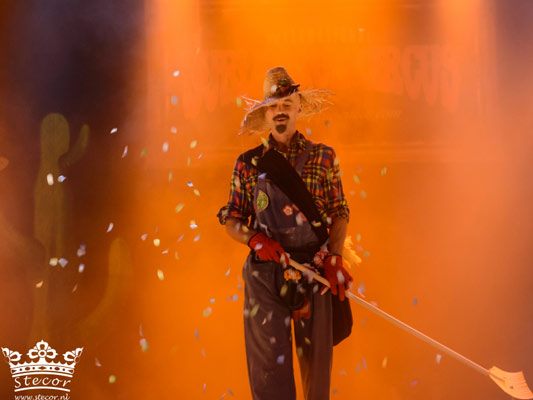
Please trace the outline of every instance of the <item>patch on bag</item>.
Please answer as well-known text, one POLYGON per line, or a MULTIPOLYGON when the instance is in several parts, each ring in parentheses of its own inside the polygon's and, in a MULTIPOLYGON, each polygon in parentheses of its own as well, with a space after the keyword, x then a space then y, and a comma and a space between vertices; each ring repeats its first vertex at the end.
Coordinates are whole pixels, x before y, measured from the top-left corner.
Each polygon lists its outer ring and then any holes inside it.
POLYGON ((284 214, 287 216, 289 216, 293 214, 293 209, 290 205, 286 205, 283 209, 284 214))
POLYGON ((284 277, 286 281, 291 280, 291 279, 297 281, 301 279, 301 275, 300 271, 292 269, 293 268, 289 268, 284 271, 284 277))
POLYGON ((269 199, 266 193, 261 190, 259 190, 256 202, 256 206, 258 211, 262 211, 264 210, 268 207, 269 203, 269 199))

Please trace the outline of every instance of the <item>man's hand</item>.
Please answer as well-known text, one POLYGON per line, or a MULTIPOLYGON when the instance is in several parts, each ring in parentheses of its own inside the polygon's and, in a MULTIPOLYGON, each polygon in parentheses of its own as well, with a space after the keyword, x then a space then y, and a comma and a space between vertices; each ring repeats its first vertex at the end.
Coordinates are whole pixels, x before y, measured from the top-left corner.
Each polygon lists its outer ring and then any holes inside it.
POLYGON ((285 264, 289 262, 289 258, 281 246, 278 242, 268 237, 264 234, 262 232, 258 232, 253 236, 249 239, 248 246, 253 249, 261 260, 266 261, 276 261, 274 262, 285 264))
POLYGON ((345 290, 350 289, 352 284, 353 279, 351 276, 343 266, 342 256, 332 253, 330 253, 324 260, 323 264, 325 277, 329 281, 331 293, 334 295, 338 295, 340 300, 343 301, 345 297, 345 290))

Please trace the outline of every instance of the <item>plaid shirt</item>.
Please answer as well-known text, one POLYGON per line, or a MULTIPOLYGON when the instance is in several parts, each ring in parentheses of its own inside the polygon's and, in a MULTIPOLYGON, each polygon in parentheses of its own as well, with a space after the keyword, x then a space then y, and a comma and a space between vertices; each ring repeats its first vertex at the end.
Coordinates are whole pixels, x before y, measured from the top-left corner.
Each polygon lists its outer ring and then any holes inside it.
MULTIPOLYGON (((320 143, 315 143, 310 152, 309 157, 302 171, 302 178, 313 198, 319 212, 326 223, 330 225, 333 219, 339 217, 349 218, 349 208, 343 192, 341 180, 339 174, 339 165, 333 148, 320 143)), ((253 203, 254 190, 259 172, 256 168, 244 162, 242 155, 236 161, 230 185, 230 191, 228 203, 220 209, 217 215, 221 224, 225 224, 227 217, 233 217, 245 220, 248 224, 248 218, 255 213, 253 203)), ((296 131, 296 138, 291 144, 287 155, 281 152, 294 168, 297 156, 305 149, 307 141, 302 133, 296 131)), ((275 147, 274 139, 270 133, 268 147, 264 147, 263 154, 270 149, 275 147)))

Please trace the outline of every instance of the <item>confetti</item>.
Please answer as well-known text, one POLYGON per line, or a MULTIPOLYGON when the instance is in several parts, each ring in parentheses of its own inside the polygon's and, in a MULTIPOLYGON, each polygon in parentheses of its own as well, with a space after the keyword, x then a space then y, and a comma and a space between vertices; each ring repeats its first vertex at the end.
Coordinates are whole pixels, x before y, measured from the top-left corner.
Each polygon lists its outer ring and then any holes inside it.
POLYGON ((196 147, 197 145, 197 140, 193 140, 190 144, 190 148, 192 149, 196 147))
POLYGON ((296 350, 297 355, 300 359, 303 355, 303 348, 299 346, 298 346, 296 350))
POLYGON ((116 377, 114 375, 110 375, 112 376, 109 376, 109 383, 111 383, 111 384, 116 382, 116 377))
POLYGON ((340 284, 344 284, 345 280, 344 275, 341 271, 342 270, 338 270, 336 276, 337 274, 338 283, 340 284))
POLYGON ((202 158, 203 154, 204 153, 200 153, 197 158, 200 159, 202 158))
POLYGON ((356 372, 359 373, 360 371, 360 365, 357 365, 356 368, 356 372))
POLYGON ((234 395, 231 389, 228 388, 227 391, 232 397, 234 395))
POLYGON ((382 362, 382 368, 386 368, 388 360, 387 361, 387 357, 385 357, 382 362))
POLYGON ((337 394, 339 390, 337 388, 333 388, 335 389, 332 389, 332 394, 337 394))
POLYGON ((49 265, 52 266, 57 266, 58 260, 58 258, 56 257, 54 257, 49 260, 49 265))
POLYGON ((170 132, 174 134, 177 134, 177 127, 173 126, 170 128, 170 132))
POLYGON ((95 364, 97 367, 101 367, 101 364, 99 360, 95 357, 95 364))
POLYGON ((111 128, 110 134, 113 134, 117 132, 118 130, 118 128, 113 128, 112 130, 111 128))
POLYGON ((250 316, 253 317, 257 314, 258 311, 260 306, 258 305, 260 304, 256 304, 253 308, 250 313, 250 316))
POLYGON ((168 178, 169 182, 172 181, 173 177, 173 172, 171 171, 170 170, 168 178))
POLYGON ((285 359, 285 356, 283 355, 281 355, 277 357, 277 364, 281 364, 280 365, 284 363, 285 359))
POLYGON ((187 157, 187 163, 186 161, 187 166, 190 166, 191 162, 191 158, 189 157, 187 157))
POLYGON ((141 338, 140 341, 140 345, 142 349, 143 352, 147 352, 148 350, 148 343, 146 339, 145 338, 141 338))
POLYGON ((312 134, 312 132, 310 128, 306 128, 306 131, 307 135, 311 136, 312 134))
POLYGON ((270 340, 270 344, 275 344, 276 342, 276 338, 274 337, 270 337, 269 342, 270 340))
POLYGON ((162 151, 164 152, 168 152, 169 148, 169 143, 166 141, 165 141, 162 146, 162 151))
POLYGON ((203 348, 202 347, 201 352, 202 356, 205 357, 206 355, 205 349, 203 348))
POLYGON ((177 240, 177 242, 179 242, 183 239, 184 235, 183 233, 177 240))
POLYGON ((68 260, 64 258, 60 258, 58 261, 62 268, 63 268, 68 264, 68 260))
POLYGON ((261 137, 261 140, 264 147, 268 147, 269 145, 267 140, 263 137, 261 137))
POLYGON ((250 310, 246 309, 244 309, 243 312, 244 317, 248 317, 250 312, 250 310))
POLYGON ((198 329, 194 329, 194 334, 197 341, 199 338, 199 333, 198 329))
POLYGON ((195 236, 193 240, 194 242, 198 242, 200 240, 201 236, 201 234, 197 235, 196 238, 195 236))
POLYGON ((85 265, 84 264, 80 264, 78 268, 78 272, 81 273, 84 271, 85 267, 85 265))
POLYGON ((280 296, 283 297, 285 296, 288 290, 288 288, 287 284, 283 284, 283 285, 280 290, 280 296))
POLYGON ((142 326, 142 324, 140 324, 139 327, 139 336, 143 337, 144 336, 142 326))
POLYGON ((364 199, 368 198, 367 197, 367 194, 365 190, 361 190, 360 193, 360 197, 364 199))
POLYGON ((367 366, 366 359, 363 358, 362 361, 363 368, 366 370, 368 369, 367 366))
POLYGON ((199 190, 195 188, 193 191, 193 192, 196 196, 200 196, 200 194, 199 190))
POLYGON ((164 250, 160 253, 163 254, 168 254, 169 253, 169 249, 168 248, 164 250))
POLYGON ((339 373, 342 375, 346 376, 347 374, 348 373, 344 370, 340 370, 339 373))
POLYGON ((44 281, 42 279, 40 282, 36 283, 35 287, 37 288, 41 288, 43 285, 44 281))
POLYGON ((413 305, 416 306, 417 306, 418 302, 418 300, 415 296, 412 301, 413 301, 413 305))
POLYGON ((238 108, 242 107, 242 99, 239 97, 236 98, 236 103, 237 107, 240 107, 238 108))
POLYGON ((284 321, 284 322, 287 327, 290 325, 291 317, 289 316, 285 318, 284 321))
POLYGON ((113 222, 110 222, 108 227, 107 232, 109 232, 113 229, 114 225, 113 222))
POLYGON ((205 382, 203 385, 203 391, 205 394, 207 384, 205 382))
POLYGON ((142 240, 145 241, 148 235, 149 234, 144 233, 146 234, 142 234, 141 237, 142 240))
POLYGON ((365 258, 369 258, 370 256, 370 252, 366 251, 364 251, 363 255, 365 258))
POLYGON ((326 126, 330 126, 331 124, 332 123, 328 120, 326 120, 325 123, 326 126))
POLYGON ((49 186, 52 186, 54 182, 54 179, 52 174, 50 173, 48 174, 47 175, 47 182, 49 186))
POLYGON ((305 337, 304 340, 307 345, 310 345, 311 344, 311 340, 307 337, 305 337))
POLYGON ((157 270, 157 275, 160 280, 164 280, 164 274, 162 270, 160 269, 157 270))
POLYGON ((224 275, 227 277, 228 275, 229 277, 230 271, 230 267, 225 273, 224 275))
POLYGON ((153 243, 155 247, 159 247, 160 243, 160 239, 159 238, 155 238, 153 241, 153 243))
POLYGON ((178 77, 180 75, 180 71, 178 70, 177 70, 173 72, 173 76, 176 77, 178 77))
POLYGON ((387 172, 387 167, 383 167, 380 172, 381 176, 384 176, 387 172))
POLYGON ((208 317, 212 312, 212 308, 210 307, 208 307, 204 309, 202 313, 203 317, 208 317))
POLYGON ((360 284, 357 290, 358 294, 362 297, 365 297, 364 292, 365 291, 365 287, 363 283, 360 283, 360 284))
POLYGON ((194 185, 191 181, 187 181, 187 186, 189 187, 193 187, 194 185))
POLYGON ((196 220, 191 220, 190 223, 190 227, 191 229, 195 229, 199 227, 198 226, 195 221, 196 220))
POLYGON ((412 387, 416 386, 418 382, 419 381, 415 380, 411 382, 410 385, 412 387))
POLYGON ((441 364, 440 363, 442 356, 439 354, 436 355, 436 360, 437 364, 441 364))
POLYGON ((61 183, 65 181, 66 179, 67 178, 63 175, 59 175, 57 179, 58 182, 61 183))
POLYGON ((353 178, 355 182, 355 183, 360 184, 360 182, 359 178, 357 174, 355 174, 354 173, 353 178))
POLYGON ((85 244, 80 244, 80 248, 77 251, 77 256, 80 257, 84 256, 86 253, 86 248, 85 244))
POLYGON ((140 155, 141 157, 145 157, 147 155, 148 151, 148 149, 147 148, 143 148, 141 151, 140 155))
POLYGON ((171 98, 171 104, 173 105, 177 105, 178 103, 178 99, 177 95, 172 95, 171 98))
POLYGON ((226 298, 227 301, 236 301, 238 300, 238 296, 236 293, 235 295, 227 297, 226 298))
POLYGON ((357 233, 356 236, 356 241, 359 242, 360 242, 361 238, 361 234, 359 233, 357 233))

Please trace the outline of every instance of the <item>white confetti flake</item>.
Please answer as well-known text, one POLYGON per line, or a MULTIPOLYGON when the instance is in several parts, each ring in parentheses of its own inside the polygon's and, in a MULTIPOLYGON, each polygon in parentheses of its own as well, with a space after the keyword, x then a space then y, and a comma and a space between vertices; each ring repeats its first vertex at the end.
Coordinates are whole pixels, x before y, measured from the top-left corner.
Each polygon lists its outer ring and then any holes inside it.
POLYGON ((210 307, 206 307, 203 311, 202 313, 203 317, 208 317, 212 312, 212 308, 210 307))
POLYGON ((99 360, 95 357, 95 364, 97 367, 101 367, 102 366, 99 360))
POLYGON ((381 176, 384 176, 387 172, 387 167, 383 167, 380 172, 381 176))
POLYGON ((270 344, 275 344, 276 342, 276 338, 274 337, 270 337, 269 341, 270 339, 270 344))
POLYGON ((189 187, 193 187, 194 185, 191 181, 187 181, 187 186, 189 187))
POLYGON ((254 317, 257 313, 260 307, 259 304, 256 304, 251 311, 250 314, 251 317, 254 317))
POLYGON ((201 234, 197 235, 196 238, 195 236, 193 240, 194 242, 198 242, 200 240, 201 236, 201 234))
POLYGON ((63 268, 68 264, 68 260, 64 258, 60 258, 58 261, 58 262, 61 266, 63 268))
POLYGON ((190 223, 190 227, 191 229, 195 229, 199 227, 198 226, 195 221, 196 220, 191 220, 190 223))
POLYGON ((164 272, 160 269, 157 270, 157 275, 159 279, 160 280, 164 280, 164 272))
POLYGON ((265 138, 261 137, 261 140, 264 147, 268 147, 269 146, 268 142, 265 138))
POLYGON ((140 339, 140 345, 143 352, 147 352, 148 350, 148 343, 147 341, 144 337, 140 339))
POLYGON ((364 293, 365 291, 365 287, 363 283, 360 283, 359 287, 358 287, 357 291, 360 296, 364 298, 365 297, 364 293))
POLYGON ((193 149, 197 146, 197 140, 193 140, 190 144, 190 148, 193 149))
POLYGON ((84 264, 80 264, 78 268, 78 272, 81 273, 84 271, 85 267, 85 265, 84 264))
POLYGON ((48 175, 47 173, 47 182, 49 186, 52 186, 54 182, 53 174, 49 173, 48 175))
POLYGON ((224 275, 227 277, 227 275, 228 277, 230 273, 230 269, 228 269, 225 273, 224 275))
POLYGON ((110 134, 113 134, 117 132, 118 130, 118 128, 112 128, 110 132, 110 134))
POLYGON ((57 266, 58 262, 58 258, 56 257, 52 257, 51 259, 50 257, 49 264, 51 266, 57 266))
POLYGON ((214 304, 216 300, 214 299, 216 298, 212 298, 209 300, 211 304, 214 304))
POLYGON ((197 341, 199 338, 199 333, 198 329, 194 329, 194 334, 197 341))
POLYGON ((155 247, 159 247, 160 245, 160 240, 159 238, 155 238, 153 241, 153 243, 155 247))
POLYGON ((40 282, 36 283, 35 287, 37 288, 41 288, 43 285, 44 281, 42 279, 40 282))
POLYGON ((284 321, 284 322, 287 327, 290 326, 291 317, 289 316, 285 318, 284 321))
POLYGON ((200 159, 202 158, 203 154, 204 153, 200 153, 197 158, 200 159))
POLYGON ((141 237, 142 240, 145 241, 148 235, 149 234, 144 233, 146 234, 142 234, 141 237))
POLYGON ((173 172, 171 171, 170 170, 168 178, 169 182, 172 181, 173 177, 173 172))
POLYGON ((164 152, 168 152, 169 148, 169 143, 165 141, 162 146, 162 151, 164 152))
POLYGON ((125 158, 127 156, 128 152, 128 145, 125 145, 125 146, 122 153, 121 158, 125 158))
POLYGON ((184 234, 182 234, 177 240, 177 242, 182 242, 180 241, 184 238, 184 234))
POLYGON ((200 194, 199 190, 195 188, 193 191, 193 192, 196 196, 200 196, 200 194))
POLYGON ((58 182, 61 183, 65 181, 66 179, 67 178, 63 175, 59 175, 57 179, 58 182))
POLYGON ((281 365, 282 364, 283 364, 285 360, 285 356, 283 355, 281 355, 277 357, 277 364, 281 365))
POLYGON ((174 105, 174 106, 178 104, 178 96, 176 95, 172 95, 171 98, 171 104, 174 105))
POLYGON ((178 131, 176 126, 172 126, 170 129, 170 132, 174 134, 177 134, 177 130, 178 131))
POLYGON ((114 226, 113 222, 110 222, 107 230, 108 233, 112 230, 114 226))
POLYGON ((78 250, 77 251, 77 256, 80 257, 84 256, 86 253, 86 248, 85 244, 80 244, 80 246, 78 250))
POLYGON ((312 134, 312 132, 310 128, 306 128, 306 131, 307 135, 311 136, 312 134))
POLYGON ((142 326, 142 324, 140 324, 139 327, 139 336, 144 337, 142 326))
POLYGON ((382 362, 382 368, 386 368, 388 360, 387 357, 385 357, 382 362))
POLYGON ((179 70, 175 70, 173 73, 173 74, 174 77, 178 77, 180 75, 180 71, 179 70))
POLYGON ((437 354, 436 356, 436 360, 437 364, 441 364, 440 363, 442 356, 443 355, 437 354))
POLYGON ((176 205, 175 210, 176 213, 178 213, 184 208, 184 204, 183 203, 179 203, 181 204, 176 205))
POLYGON ((203 385, 203 392, 205 393, 206 392, 206 388, 207 384, 205 382, 203 385))
POLYGON ((108 382, 112 384, 116 382, 116 376, 114 375, 110 375, 108 380, 110 381, 108 382))

